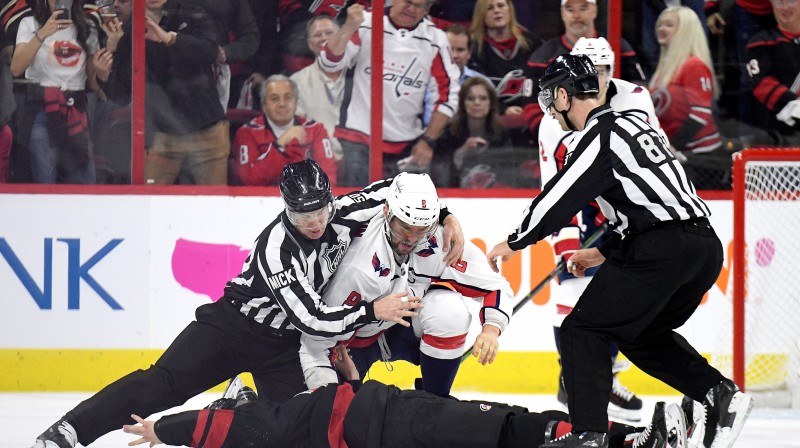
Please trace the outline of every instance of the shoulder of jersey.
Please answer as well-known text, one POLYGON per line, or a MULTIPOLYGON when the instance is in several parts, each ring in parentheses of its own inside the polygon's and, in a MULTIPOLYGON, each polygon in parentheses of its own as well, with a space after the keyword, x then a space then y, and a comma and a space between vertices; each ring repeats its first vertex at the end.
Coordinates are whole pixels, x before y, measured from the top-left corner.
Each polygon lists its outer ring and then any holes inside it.
POLYGON ((612 81, 616 86, 618 92, 623 92, 629 94, 641 94, 650 95, 650 91, 644 86, 639 85, 628 81, 616 78, 612 78, 612 81))

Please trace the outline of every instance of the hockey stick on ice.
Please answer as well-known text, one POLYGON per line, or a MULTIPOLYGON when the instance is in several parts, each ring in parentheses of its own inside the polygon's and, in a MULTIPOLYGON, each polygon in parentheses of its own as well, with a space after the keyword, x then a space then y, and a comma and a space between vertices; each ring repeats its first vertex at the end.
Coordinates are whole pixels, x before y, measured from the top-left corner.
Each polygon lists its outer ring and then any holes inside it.
MULTIPOLYGON (((515 305, 512 310, 512 316, 518 312, 522 308, 548 284, 551 280, 559 275, 566 267, 566 262, 562 259, 555 268, 515 305)), ((582 249, 592 247, 606 231, 609 225, 605 223, 600 227, 579 247, 582 249)), ((461 363, 471 356, 474 346, 474 344, 462 354, 461 363)))

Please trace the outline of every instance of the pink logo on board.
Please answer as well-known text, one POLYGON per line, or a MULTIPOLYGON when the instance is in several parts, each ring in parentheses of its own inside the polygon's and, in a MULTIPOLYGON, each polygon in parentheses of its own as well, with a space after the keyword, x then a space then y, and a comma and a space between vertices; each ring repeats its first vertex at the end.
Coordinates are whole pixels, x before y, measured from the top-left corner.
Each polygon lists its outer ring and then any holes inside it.
POLYGON ((179 238, 176 242, 171 261, 174 278, 180 285, 198 294, 206 295, 213 301, 217 301, 222 295, 226 283, 240 274, 244 262, 250 251, 234 245, 197 242, 179 238))

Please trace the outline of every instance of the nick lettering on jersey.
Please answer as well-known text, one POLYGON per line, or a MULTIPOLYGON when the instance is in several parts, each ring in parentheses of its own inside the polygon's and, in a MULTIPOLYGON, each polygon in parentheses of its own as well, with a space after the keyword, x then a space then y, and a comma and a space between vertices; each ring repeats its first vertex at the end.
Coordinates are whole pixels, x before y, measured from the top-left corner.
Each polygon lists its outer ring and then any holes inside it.
POLYGON ((293 269, 289 269, 284 271, 277 273, 267 278, 267 282, 273 290, 284 288, 297 280, 297 277, 293 269))

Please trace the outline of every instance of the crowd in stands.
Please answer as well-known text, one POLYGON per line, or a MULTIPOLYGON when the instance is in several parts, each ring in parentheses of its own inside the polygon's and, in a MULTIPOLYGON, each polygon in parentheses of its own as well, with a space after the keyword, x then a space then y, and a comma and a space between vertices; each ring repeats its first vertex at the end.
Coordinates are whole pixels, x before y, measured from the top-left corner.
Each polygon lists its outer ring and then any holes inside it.
MULTIPOLYGON (((372 9, 369 0, 148 0, 146 10, 145 115, 145 184, 272 185, 284 164, 304 158, 316 159, 338 186, 364 186, 370 179, 372 9)), ((579 39, 606 36, 603 0, 526 1, 523 9, 509 0, 387 0, 383 14, 383 176, 405 171, 430 173, 439 188, 541 187, 538 136, 543 113, 536 101, 539 78, 550 60, 571 50, 579 39)), ((649 0, 642 2, 623 1, 623 37, 617 57, 618 77, 650 92, 661 125, 673 150, 699 189, 730 189, 730 159, 733 152, 752 146, 800 147, 800 0, 649 0)), ((0 183, 131 183, 131 81, 136 63, 132 56, 132 0, 113 0, 114 18, 103 15, 94 0, 0 0, 0 183)))

